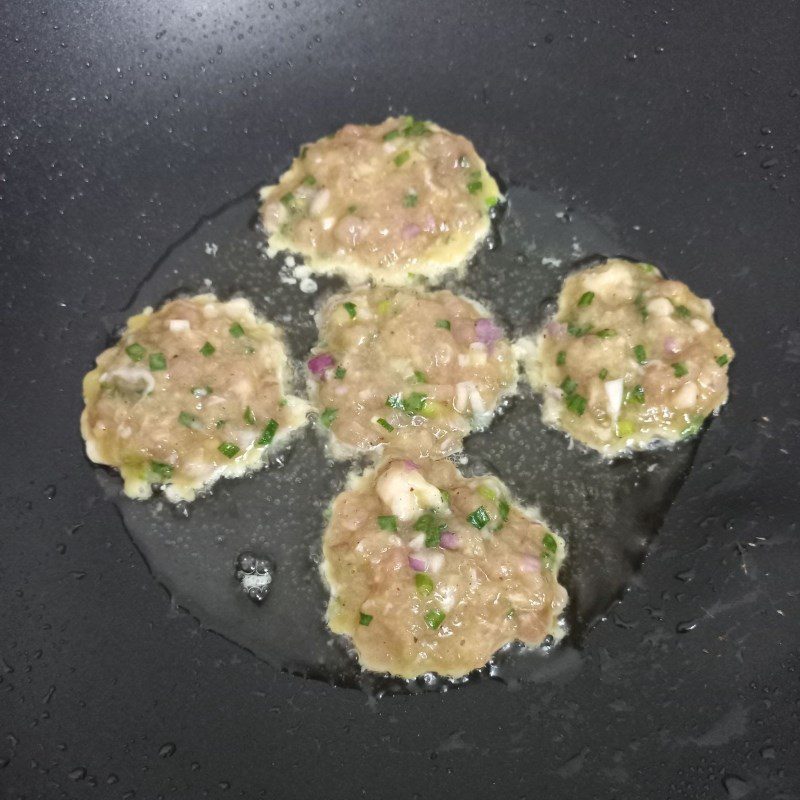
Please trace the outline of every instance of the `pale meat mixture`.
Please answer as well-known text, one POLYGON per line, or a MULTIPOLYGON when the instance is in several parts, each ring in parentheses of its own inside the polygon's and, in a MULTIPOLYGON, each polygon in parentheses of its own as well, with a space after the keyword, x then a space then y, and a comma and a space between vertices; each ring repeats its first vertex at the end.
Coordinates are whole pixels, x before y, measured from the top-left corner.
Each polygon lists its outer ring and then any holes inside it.
POLYGON ((459 450, 463 439, 471 430, 486 427, 501 400, 517 388, 517 364, 513 351, 502 331, 479 305, 448 291, 426 292, 380 288, 364 288, 333 297, 323 308, 317 319, 321 339, 308 363, 312 400, 320 413, 320 421, 334 435, 334 456, 350 456, 356 451, 386 447, 422 458, 436 458, 459 450))
POLYGON ((338 272, 355 284, 372 278, 373 282, 404 286, 414 275, 434 279, 449 270, 462 267, 489 232, 491 211, 501 198, 499 188, 469 140, 428 122, 403 117, 390 118, 378 125, 347 125, 334 134, 304 147, 277 185, 262 189, 261 215, 271 249, 300 253, 308 266, 318 272, 338 272))
POLYGON ((411 679, 429 671, 456 678, 484 665, 498 649, 515 640, 534 647, 560 632, 558 619, 568 597, 557 579, 565 544, 531 513, 514 505, 505 487, 494 477, 464 479, 449 460, 423 462, 387 460, 361 477, 352 479, 348 489, 335 499, 323 541, 323 575, 332 593, 326 618, 332 631, 350 636, 363 668, 411 679))
POLYGON ((572 275, 564 282, 555 319, 548 323, 527 355, 526 366, 533 385, 544 393, 543 411, 544 421, 562 429, 581 442, 608 455, 627 449, 642 449, 658 442, 672 442, 695 435, 705 419, 728 400, 728 366, 734 356, 733 349, 713 320, 712 303, 695 295, 681 282, 664 279, 653 265, 614 259, 572 275))
POLYGON ((245 298, 221 302, 212 293, 171 301, 155 312, 150 308, 130 319, 119 342, 99 355, 96 366, 84 379, 85 408, 80 421, 89 459, 120 469, 126 494, 139 499, 151 496, 153 484, 163 485, 168 500, 189 500, 221 476, 237 476, 262 465, 264 450, 279 443, 306 420, 307 404, 290 394, 287 358, 280 333, 273 325, 256 316, 251 304, 245 298))

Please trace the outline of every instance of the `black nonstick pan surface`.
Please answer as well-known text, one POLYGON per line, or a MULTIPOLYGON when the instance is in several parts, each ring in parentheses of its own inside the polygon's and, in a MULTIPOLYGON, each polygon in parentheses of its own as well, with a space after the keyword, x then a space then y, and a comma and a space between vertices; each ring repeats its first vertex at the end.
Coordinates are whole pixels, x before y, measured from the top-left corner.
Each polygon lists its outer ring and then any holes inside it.
MULTIPOLYGON (((0 485, 0 796, 9 798, 308 797, 800 798, 800 655, 797 509, 800 201, 800 9, 793 3, 626 3, 310 2, 280 3, 7 3, 2 14, 0 139, 2 481, 0 485), (126 530, 112 479, 86 463, 78 430, 81 378, 131 303, 193 285, 181 259, 206 226, 237 217, 253 187, 280 174, 299 145, 350 121, 372 121, 407 111, 468 135, 511 191, 508 223, 531 196, 543 217, 530 258, 591 256, 584 251, 546 252, 567 225, 604 233, 592 241, 656 263, 712 301, 735 350, 731 401, 706 432, 641 570, 622 601, 532 680, 480 678, 454 690, 383 696, 292 675, 201 624, 164 590, 126 530)), ((493 287, 479 263, 474 291, 484 297, 493 287)), ((229 481, 222 498, 236 506, 237 489, 229 481)))

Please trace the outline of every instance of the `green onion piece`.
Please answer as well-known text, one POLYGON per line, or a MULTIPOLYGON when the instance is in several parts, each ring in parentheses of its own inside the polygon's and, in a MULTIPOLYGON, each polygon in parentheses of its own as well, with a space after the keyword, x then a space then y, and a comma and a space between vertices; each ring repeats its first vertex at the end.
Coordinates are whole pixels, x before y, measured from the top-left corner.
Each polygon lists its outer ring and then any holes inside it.
POLYGON ((567 376, 561 384, 560 387, 566 395, 571 395, 577 388, 578 384, 574 380, 567 376))
POLYGON ((565 364, 566 360, 566 352, 562 350, 558 352, 555 361, 556 365, 560 366, 565 364))
POLYGON ((637 343, 632 349, 633 354, 636 361, 641 365, 645 364, 647 362, 647 358, 646 351, 643 345, 637 343))
POLYGON ((367 614, 363 612, 360 612, 359 617, 359 624, 365 626, 369 626, 369 625, 373 619, 373 615, 367 614))
POLYGON ((596 334, 596 336, 602 339, 610 338, 617 335, 616 329, 606 328, 599 330, 596 334))
POLYGON ((306 185, 310 186, 314 186, 317 182, 314 176, 313 175, 309 175, 304 179, 303 183, 306 185))
POLYGON ((696 415, 692 417, 691 421, 680 433, 681 438, 689 438, 697 434, 701 428, 704 422, 704 417, 700 415, 696 415))
POLYGON ((467 157, 462 155, 458 160, 458 166, 461 168, 466 169, 470 167, 470 163, 467 157))
POLYGON ((209 341, 206 341, 202 347, 201 347, 199 352, 205 357, 209 357, 215 353, 216 349, 209 341))
POLYGON ((679 318, 687 319, 691 317, 691 313, 689 309, 684 305, 677 305, 675 308, 675 313, 679 318))
POLYGON ((390 532, 396 532, 398 528, 396 515, 383 515, 377 517, 378 526, 382 530, 390 532))
POLYGON ((543 550, 551 554, 556 554, 558 548, 556 538, 550 533, 548 532, 543 535, 542 544, 543 550))
POLYGON ((350 319, 354 319, 357 314, 357 309, 356 305, 352 302, 348 301, 348 302, 343 303, 343 308, 344 307, 350 319))
POLYGON ((467 188, 470 194, 475 194, 482 190, 483 186, 482 181, 478 180, 474 180, 467 184, 467 188))
POLYGON ((416 573, 414 578, 417 591, 421 596, 428 596, 433 592, 434 586, 433 581, 429 575, 425 573, 416 573))
POLYGON ((166 369, 166 360, 164 354, 159 352, 150 354, 149 359, 149 367, 151 371, 160 371, 166 369))
POLYGON ((349 205, 347 208, 347 213, 349 214, 353 214, 357 211, 357 206, 355 205, 349 205))
POLYGON ((630 420, 622 419, 617 422, 616 431, 616 435, 620 438, 625 438, 632 435, 635 431, 635 424, 630 420))
POLYGON ((347 370, 343 366, 338 366, 334 373, 334 377, 339 380, 344 378, 347 370))
POLYGON ((330 407, 324 409, 320 416, 320 421, 323 426, 329 429, 336 418, 338 412, 336 408, 330 407))
POLYGON ((715 359, 716 363, 721 367, 725 366, 729 361, 729 357, 727 355, 723 354, 723 355, 719 356, 715 359))
POLYGON ((480 506, 466 517, 469 523, 478 529, 482 529, 490 520, 489 514, 483 506, 480 506))
POLYGON ((435 630, 439 628, 446 617, 446 614, 442 611, 437 609, 435 610, 430 610, 425 613, 424 617, 426 624, 430 629, 435 630))
POLYGON ((404 408, 402 397, 402 393, 395 393, 387 397, 386 404, 389 407, 396 409, 403 410, 404 408))
POLYGON ((656 267, 650 263, 644 262, 638 262, 639 268, 646 273, 651 273, 656 271, 656 267))
POLYGON ((440 495, 443 503, 449 506, 451 498, 449 491, 445 490, 440 490, 440 495))
POLYGON ((605 381, 609 374, 607 369, 606 368, 602 368, 599 373, 599 378, 601 381, 605 381))
POLYGON ((244 336, 245 332, 243 328, 240 323, 236 322, 230 326, 229 331, 230 335, 235 338, 239 338, 244 336))
POLYGON ((571 394, 566 399, 566 408, 579 416, 582 416, 586 410, 587 402, 586 398, 579 394, 571 394))
POLYGON ((498 204, 499 200, 498 196, 492 196, 485 198, 484 202, 487 207, 491 209, 498 204))
POLYGON ((485 498, 492 501, 496 500, 496 492, 488 485, 484 484, 478 487, 478 493, 485 498))
POLYGON ((568 323, 567 329, 569 334, 575 337, 581 337, 587 334, 592 330, 593 326, 592 324, 588 324, 584 326, 580 326, 573 323, 568 323))
POLYGON ((383 136, 383 141, 390 141, 400 136, 401 132, 398 128, 389 132, 383 136))
POLYGON ((639 311, 643 321, 647 320, 649 316, 649 312, 645 305, 643 293, 639 293, 635 299, 634 303, 639 311))
POLYGON ((249 425, 253 425, 256 423, 256 419, 255 415, 250 406, 247 406, 243 414, 243 419, 245 423, 249 425))
POLYGON ((382 418, 377 418, 376 422, 382 427, 389 432, 393 432, 394 428, 386 419, 382 418))
POLYGON ((271 418, 265 426, 260 436, 256 441, 256 446, 266 446, 271 444, 278 429, 279 425, 277 421, 271 418))
POLYGON ((427 384, 427 377, 425 373, 421 371, 415 370, 413 373, 413 377, 416 383, 423 384, 427 384))
POLYGON ((142 360, 146 352, 144 347, 137 343, 134 343, 125 348, 126 353, 132 361, 137 362, 142 360))
POLYGON ((414 416, 423 411, 427 403, 427 395, 420 392, 411 392, 403 402, 403 408, 408 415, 414 416))
POLYGON ((303 146, 301 149, 299 158, 303 159, 305 158, 308 150, 308 146, 303 146))
POLYGON ((163 480, 167 480, 171 478, 173 473, 173 469, 172 465, 156 461, 150 461, 150 468, 151 472, 163 480))
POLYGON ((643 404, 645 401, 645 395, 643 387, 637 384, 637 385, 627 392, 626 398, 626 402, 631 402, 639 404, 643 404))
POLYGON ((591 291, 588 291, 582 294, 578 302, 578 307, 585 307, 589 306, 594 301, 595 293, 591 291))
POLYGON ((255 352, 255 348, 251 346, 246 346, 243 351, 245 355, 251 355, 255 352))
POLYGON ((688 374, 688 370, 686 366, 682 363, 679 362, 672 365, 675 377, 679 378, 684 376, 688 374))
POLYGON ((506 499, 501 499, 498 503, 498 512, 500 517, 503 522, 507 521, 510 511, 510 506, 506 499))
POLYGON ((413 527, 414 530, 425 533, 425 547, 438 547, 440 540, 441 532, 445 527, 445 523, 439 521, 432 512, 427 512, 418 518, 413 527))
POLYGON ((280 202, 286 207, 290 207, 294 204, 295 198, 293 193, 289 192, 284 195, 280 198, 280 202))
POLYGON ((418 202, 418 195, 414 192, 408 192, 403 199, 403 206, 407 208, 412 208, 416 206, 418 202))
POLYGON ((193 430, 197 430, 202 427, 196 416, 184 411, 181 411, 178 416, 178 422, 182 425, 193 430))
POLYGON ((228 421, 224 419, 218 419, 215 424, 215 427, 218 429, 222 428, 226 423, 228 421))
POLYGON ((448 330, 452 329, 451 328, 451 324, 449 320, 445 319, 440 319, 436 321, 435 326, 437 328, 448 330))
POLYGON ((398 167, 400 167, 409 160, 410 156, 410 152, 406 150, 398 154, 394 159, 394 164, 398 167))
POLYGON ((427 123, 421 120, 414 120, 413 117, 409 117, 410 122, 404 127, 402 132, 404 137, 419 136, 429 133, 429 131, 427 123))
POLYGON ((226 457, 230 459, 234 458, 240 451, 240 449, 236 444, 229 442, 222 442, 218 448, 219 452, 221 453, 226 457))

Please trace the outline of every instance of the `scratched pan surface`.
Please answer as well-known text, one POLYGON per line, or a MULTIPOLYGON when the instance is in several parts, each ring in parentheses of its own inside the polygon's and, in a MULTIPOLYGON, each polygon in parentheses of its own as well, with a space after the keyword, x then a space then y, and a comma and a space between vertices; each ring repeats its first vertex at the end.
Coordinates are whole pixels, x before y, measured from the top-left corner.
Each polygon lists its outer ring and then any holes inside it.
MULTIPOLYGON (((4 21, 1 200, 3 477, 0 558, 0 784, 7 797, 397 796, 505 794, 514 797, 798 797, 797 503, 798 229, 798 10, 789 4, 763 9, 717 2, 702 7, 449 3, 213 3, 16 4, 4 21), (707 432, 647 559, 621 603, 549 668, 478 681, 454 691, 375 697, 282 672, 267 658, 213 633, 179 608, 149 572, 142 541, 127 534, 113 488, 83 461, 77 429, 80 378, 141 285, 140 300, 150 302, 194 282, 205 267, 178 263, 202 228, 226 217, 242 245, 252 234, 239 197, 282 170, 297 145, 350 120, 371 120, 408 110, 471 136, 496 173, 518 191, 502 224, 513 241, 515 218, 532 227, 522 249, 528 272, 510 267, 516 286, 494 285, 490 261, 512 252, 508 240, 478 261, 466 290, 495 304, 514 331, 524 327, 522 296, 540 308, 559 276, 542 258, 570 258, 611 247, 655 262, 712 300, 737 352, 730 405, 707 432), (572 252, 570 226, 577 226, 587 253, 572 252)), ((525 495, 524 463, 497 437, 534 432, 535 401, 523 395, 489 434, 473 438, 467 451, 474 466, 499 472, 525 495)), ((580 481, 553 452, 562 442, 551 434, 535 440, 541 470, 553 463, 559 486, 580 481)), ((616 504, 582 502, 623 527, 631 522, 627 494, 616 504)), ((221 499, 243 510, 254 486, 227 481, 221 499)), ((273 473, 288 476, 318 443, 309 437, 273 473)), ((246 290, 221 260, 213 274, 223 291, 246 290)), ((567 525, 572 516, 554 494, 548 508, 555 524, 567 525)), ((311 482, 318 499, 325 460, 321 459, 311 482)), ((197 513, 214 517, 214 496, 197 513)), ((251 481, 269 487, 272 469, 251 481)))

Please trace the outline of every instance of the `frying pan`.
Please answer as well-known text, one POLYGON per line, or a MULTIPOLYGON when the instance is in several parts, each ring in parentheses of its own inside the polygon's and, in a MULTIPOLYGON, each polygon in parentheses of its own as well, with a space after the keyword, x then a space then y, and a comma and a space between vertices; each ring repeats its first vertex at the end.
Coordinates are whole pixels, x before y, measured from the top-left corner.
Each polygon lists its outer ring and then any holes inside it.
POLYGON ((393 797, 464 796, 628 798, 800 798, 797 507, 798 225, 799 12, 796 4, 656 3, 307 2, 10 3, 3 14, 0 214, 2 218, 2 536, 0 546, 0 786, 6 798, 393 797), (101 320, 119 313, 154 262, 206 215, 283 170, 296 146, 350 121, 373 121, 407 110, 470 136, 500 178, 542 191, 624 233, 625 242, 711 300, 737 352, 730 404, 708 432, 646 562, 626 596, 559 667, 531 684, 482 680, 453 692, 381 698, 283 674, 235 644, 204 629, 158 586, 85 460, 77 430, 81 377, 108 338, 101 320))

